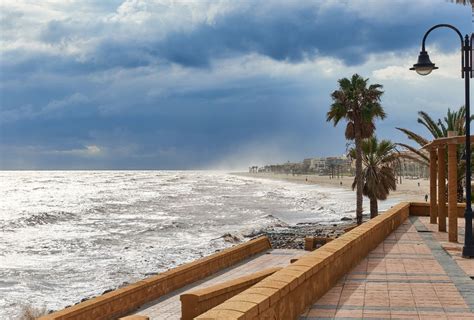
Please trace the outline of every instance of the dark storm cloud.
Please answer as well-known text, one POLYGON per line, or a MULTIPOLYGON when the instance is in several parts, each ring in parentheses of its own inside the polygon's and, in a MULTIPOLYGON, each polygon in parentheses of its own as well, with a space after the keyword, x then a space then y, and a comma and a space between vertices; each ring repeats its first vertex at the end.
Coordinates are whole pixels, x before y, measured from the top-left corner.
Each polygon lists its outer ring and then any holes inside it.
POLYGON ((195 31, 187 33, 172 33, 163 41, 156 45, 157 55, 164 57, 170 61, 188 66, 207 66, 214 58, 255 52, 272 58, 276 60, 287 60, 295 63, 307 58, 313 58, 318 55, 336 57, 348 64, 359 64, 366 60, 368 54, 388 50, 402 50, 408 46, 417 45, 416 29, 420 29, 420 25, 412 22, 409 26, 397 25, 389 28, 400 28, 395 37, 382 37, 381 34, 387 34, 391 30, 381 23, 375 24, 360 18, 352 13, 335 9, 327 10, 322 14, 313 8, 302 8, 296 7, 291 13, 285 12, 272 12, 269 16, 253 15, 251 11, 222 17, 213 25, 205 24, 198 27, 195 31), (411 29, 409 36, 403 31, 411 29))
MULTIPOLYGON (((283 62, 279 65, 289 70, 315 58, 326 57, 350 67, 362 66, 373 52, 402 54, 409 50, 416 56, 423 32, 434 23, 455 21, 467 16, 466 22, 456 21, 466 31, 470 26, 470 9, 441 1, 430 7, 430 2, 392 1, 382 4, 378 1, 304 2, 299 3, 255 2, 218 15, 210 21, 203 19, 186 25, 189 19, 176 17, 176 26, 160 25, 161 12, 148 12, 151 16, 143 21, 108 19, 120 3, 96 6, 91 1, 78 4, 89 8, 84 16, 54 17, 40 24, 26 9, 4 10, 1 18, 6 46, 2 50, 0 62, 0 168, 187 168, 204 167, 223 155, 230 155, 244 145, 256 146, 255 153, 270 156, 264 146, 272 144, 281 150, 285 160, 309 156, 342 153, 344 149, 343 135, 331 136, 331 144, 327 143, 327 134, 337 132, 325 123, 324 115, 329 103, 329 94, 336 84, 336 75, 325 77, 300 70, 294 75, 272 74, 272 67, 264 66, 254 74, 239 74, 239 61, 247 56, 264 61, 283 62), (96 146, 101 151, 89 156, 87 147, 96 146)), ((443 52, 452 52, 458 44, 450 31, 441 31, 430 37, 430 46, 437 45, 443 52)), ((269 158, 269 162, 283 159, 269 158)))
MULTIPOLYGON (((214 59, 250 53, 258 53, 279 61, 284 60, 296 63, 306 58, 321 56, 337 57, 349 65, 362 64, 370 54, 391 51, 402 51, 407 48, 418 47, 420 43, 420 36, 434 21, 433 17, 435 13, 437 22, 452 21, 461 11, 462 7, 450 4, 436 3, 437 7, 405 2, 386 3, 382 5, 393 8, 393 14, 385 14, 385 19, 377 19, 376 14, 364 16, 362 10, 355 11, 352 7, 343 5, 322 6, 321 2, 282 7, 268 5, 263 13, 256 3, 249 8, 217 17, 213 23, 201 22, 190 30, 170 32, 163 38, 154 39, 152 33, 145 39, 133 38, 133 33, 121 38, 120 33, 127 34, 127 29, 114 24, 107 27, 102 23, 95 22, 82 25, 70 20, 49 22, 42 32, 42 39, 51 44, 59 44, 73 41, 77 37, 107 33, 89 56, 82 68, 111 68, 119 66, 125 68, 133 68, 164 60, 190 67, 207 67, 214 59)), ((433 37, 432 43, 438 43, 443 50, 451 50, 458 44, 452 39, 452 34, 441 32, 433 37)), ((467 19, 460 27, 467 30, 470 26, 467 19)), ((149 22, 147 27, 154 28, 153 22, 149 22)), ((364 2, 356 2, 362 7, 364 2)))
MULTIPOLYGON (((4 146, 37 146, 45 150, 64 151, 78 149, 87 145, 109 146, 106 159, 82 158, 83 162, 89 166, 102 168, 103 161, 116 168, 189 168, 204 167, 218 156, 230 153, 241 144, 257 140, 272 141, 278 135, 292 135, 294 130, 292 119, 302 118, 307 120, 299 121, 300 133, 311 135, 314 130, 314 120, 317 115, 314 109, 309 115, 306 108, 288 108, 288 103, 299 104, 298 99, 291 99, 292 93, 287 91, 284 84, 267 80, 265 89, 255 89, 263 84, 255 79, 246 86, 208 90, 204 92, 190 92, 180 95, 173 95, 147 103, 133 96, 124 101, 117 101, 116 108, 121 103, 127 106, 127 110, 120 113, 102 115, 98 112, 88 112, 85 110, 94 109, 89 102, 77 105, 65 114, 55 117, 50 114, 1 124, 0 144, 4 146), (241 102, 252 94, 270 97, 262 100, 241 102), (118 154, 113 148, 134 146, 130 153, 118 154)), ((62 167, 73 167, 78 161, 72 161, 70 155, 37 152, 37 161, 43 168, 55 168, 62 160, 62 167)), ((2 153, 6 159, 6 149, 2 153)))

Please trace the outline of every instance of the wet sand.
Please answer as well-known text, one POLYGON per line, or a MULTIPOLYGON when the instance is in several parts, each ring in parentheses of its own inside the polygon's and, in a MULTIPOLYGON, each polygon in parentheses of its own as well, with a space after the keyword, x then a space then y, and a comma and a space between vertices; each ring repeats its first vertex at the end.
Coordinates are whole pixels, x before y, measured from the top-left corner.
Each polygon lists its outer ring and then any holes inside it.
MULTIPOLYGON (((331 179, 329 176, 311 175, 312 174, 304 175, 281 174, 271 173, 256 173, 240 172, 233 174, 241 176, 274 180, 287 181, 297 183, 311 184, 344 188, 350 190, 354 179, 354 176, 346 176, 338 178, 336 177, 331 179)), ((389 196, 396 196, 402 198, 407 201, 413 201, 424 202, 426 193, 429 195, 429 179, 414 179, 402 178, 402 184, 398 181, 397 186, 397 190, 391 192, 389 196)))

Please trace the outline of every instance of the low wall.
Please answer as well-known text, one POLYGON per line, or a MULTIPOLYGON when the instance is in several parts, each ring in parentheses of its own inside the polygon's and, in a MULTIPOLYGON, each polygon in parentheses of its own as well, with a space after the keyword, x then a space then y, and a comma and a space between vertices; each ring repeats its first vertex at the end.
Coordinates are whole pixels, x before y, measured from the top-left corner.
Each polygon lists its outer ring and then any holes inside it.
POLYGON ((409 216, 410 203, 400 203, 382 214, 334 240, 320 248, 305 255, 289 266, 264 279, 255 285, 196 318, 201 319, 296 319, 313 303, 335 285, 340 278, 358 264, 369 252, 375 248, 409 216))
POLYGON ((214 254, 186 264, 177 267, 160 274, 113 291, 68 308, 61 310, 40 318, 42 320, 63 319, 86 320, 99 320, 114 319, 127 314, 144 304, 154 300, 170 292, 201 279, 239 262, 251 256, 259 253, 271 248, 268 237, 261 237, 242 244, 229 248, 214 254))
POLYGON ((188 292, 180 296, 182 315, 181 320, 192 320, 197 316, 218 305, 230 298, 254 285, 265 278, 282 269, 281 267, 275 267, 231 280, 206 288, 188 292))
MULTIPOLYGON (((410 215, 415 216, 430 216, 430 205, 429 203, 417 202, 414 202, 410 203, 410 215)), ((457 210, 458 218, 464 218, 465 204, 466 203, 458 203, 457 206, 457 210)))

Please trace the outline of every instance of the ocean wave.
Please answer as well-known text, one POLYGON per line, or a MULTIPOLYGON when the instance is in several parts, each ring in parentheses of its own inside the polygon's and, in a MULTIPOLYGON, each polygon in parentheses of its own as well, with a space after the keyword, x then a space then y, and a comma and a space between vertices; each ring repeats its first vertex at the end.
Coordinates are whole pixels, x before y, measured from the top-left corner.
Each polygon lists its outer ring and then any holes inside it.
POLYGON ((250 221, 248 226, 246 226, 238 231, 245 237, 254 237, 262 233, 265 229, 273 227, 285 227, 289 225, 282 220, 276 217, 271 214, 268 214, 252 220, 250 221))
POLYGON ((69 221, 77 216, 74 212, 60 211, 54 211, 52 212, 41 212, 37 214, 27 217, 23 221, 26 225, 31 226, 49 224, 65 221, 69 221))
POLYGON ((174 176, 172 177, 167 179, 166 182, 170 183, 179 182, 177 181, 185 180, 185 177, 183 176, 174 176))
POLYGON ((137 234, 158 233, 156 232, 171 231, 180 230, 193 228, 194 224, 178 221, 171 221, 173 222, 168 222, 162 223, 164 222, 156 223, 158 224, 146 228, 140 231, 136 231, 137 234))
POLYGON ((283 227, 302 221, 339 221, 353 206, 354 193, 332 192, 318 186, 250 179, 215 172, 135 171, 131 172, 119 171, 96 172, 92 171, 66 172, 39 172, 29 173, 19 172, 3 173, 2 180, 6 187, 0 191, 2 202, 0 209, 0 230, 8 231, 0 243, 0 250, 7 261, 18 261, 4 269, 11 280, 21 282, 5 289, 6 301, 0 300, 0 319, 12 311, 8 304, 18 298, 27 300, 34 304, 42 303, 55 310, 77 301, 77 296, 90 296, 94 290, 102 290, 142 277, 147 273, 169 268, 177 264, 189 261, 261 234, 265 229, 283 227), (55 287, 48 291, 42 286, 48 277, 67 282, 67 287, 55 287))
POLYGON ((12 228, 10 229, 25 227, 42 225, 53 224, 60 222, 69 221, 73 219, 77 216, 75 213, 64 211, 54 211, 52 212, 41 212, 31 215, 27 217, 22 217, 14 221, 10 221, 5 229, 12 228))

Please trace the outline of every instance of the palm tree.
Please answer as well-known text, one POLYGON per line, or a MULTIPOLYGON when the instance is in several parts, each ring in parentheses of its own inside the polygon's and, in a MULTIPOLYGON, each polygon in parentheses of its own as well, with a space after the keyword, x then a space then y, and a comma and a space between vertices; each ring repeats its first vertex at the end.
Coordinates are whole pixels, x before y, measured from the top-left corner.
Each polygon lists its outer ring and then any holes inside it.
POLYGON ((362 193, 363 189, 362 168, 362 155, 361 140, 372 136, 375 130, 375 124, 374 122, 376 118, 384 119, 386 115, 380 102, 383 91, 381 91, 382 85, 378 84, 374 84, 368 85, 368 79, 363 78, 357 74, 354 74, 351 79, 345 78, 339 80, 339 89, 334 91, 331 95, 333 101, 327 114, 327 122, 332 121, 335 127, 343 118, 348 122, 345 131, 345 137, 349 140, 354 140, 355 144, 356 171, 355 178, 357 182, 356 203, 356 215, 358 224, 362 224, 362 193))
MULTIPOLYGON (((388 140, 384 140, 378 141, 376 137, 372 137, 363 140, 361 144, 362 152, 362 161, 364 165, 362 172, 363 190, 363 194, 369 198, 370 202, 370 217, 373 218, 378 215, 378 200, 386 200, 388 195, 391 190, 396 190, 396 183, 395 168, 399 161, 399 155, 395 144, 388 140)), ((356 150, 352 149, 350 152, 351 156, 355 156, 356 150)), ((357 182, 355 177, 352 187, 354 190, 357 182)))
MULTIPOLYGON (((439 118, 437 122, 423 110, 418 112, 419 118, 418 116, 417 122, 425 127, 432 136, 433 139, 448 137, 448 131, 454 131, 458 135, 465 135, 465 106, 461 106, 458 111, 452 111, 449 108, 447 114, 444 118, 444 122, 439 118)), ((403 128, 397 128, 396 129, 404 133, 409 139, 414 141, 421 147, 429 143, 430 139, 424 137, 410 130, 403 128)), ((429 157, 424 151, 403 143, 397 143, 401 146, 419 156, 411 159, 429 165, 429 157)), ((407 154, 405 157, 410 158, 407 154)), ((474 116, 470 116, 472 120, 474 116)))
POLYGON ((469 5, 473 5, 473 2, 470 0, 451 0, 451 2, 455 2, 456 4, 469 5))
MULTIPOLYGON (((440 119, 436 122, 433 118, 423 111, 419 111, 417 122, 423 125, 431 135, 433 139, 448 137, 448 131, 454 131, 459 136, 465 136, 465 106, 461 106, 457 111, 452 111, 449 108, 447 114, 442 120, 440 119)), ((408 145, 404 143, 397 143, 397 145, 401 146, 410 151, 415 155, 407 154, 400 154, 401 157, 410 159, 429 166, 429 157, 426 151, 419 148, 408 145)), ((411 140, 417 143, 419 147, 422 147, 430 142, 430 139, 422 136, 408 129, 396 127, 396 129, 402 132, 411 140)), ((465 176, 465 168, 464 163, 461 162, 458 166, 458 170, 457 177, 458 177, 457 186, 458 199, 462 201, 463 189, 462 182, 465 176)), ((460 159, 460 155, 464 152, 464 146, 459 145, 457 149, 457 158, 460 159)), ((471 122, 474 118, 474 114, 471 118, 471 122)))

